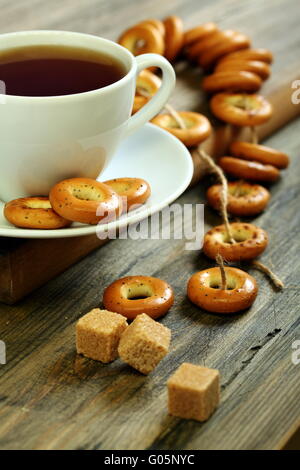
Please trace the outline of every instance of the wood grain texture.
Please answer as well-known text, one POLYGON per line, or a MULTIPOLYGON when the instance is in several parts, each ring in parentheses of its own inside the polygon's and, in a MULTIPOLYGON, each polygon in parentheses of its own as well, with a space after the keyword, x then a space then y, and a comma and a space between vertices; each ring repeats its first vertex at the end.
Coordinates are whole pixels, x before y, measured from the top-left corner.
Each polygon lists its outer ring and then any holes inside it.
POLYGON ((31 292, 62 272, 73 264, 104 244, 108 240, 99 240, 95 234, 83 237, 54 239, 13 239, 0 237, 0 301, 5 303, 12 304, 18 301, 31 292))
MULTIPOLYGON (((271 242, 262 259, 285 281, 286 289, 281 293, 276 293, 261 273, 250 270, 259 282, 260 291, 254 306, 245 314, 226 317, 208 314, 191 305, 185 295, 186 283, 191 274, 212 264, 198 251, 185 251, 185 240, 115 240, 86 258, 15 306, 0 305, 0 338, 7 344, 7 364, 0 367, 0 449, 276 449, 299 425, 299 409, 300 369, 291 362, 292 343, 300 337, 299 302, 299 216, 300 190, 298 181, 300 120, 291 124, 267 141, 270 145, 283 150, 291 155, 292 163, 279 182, 272 187, 272 199, 267 211, 255 220, 256 224, 268 230, 271 242), (165 279, 175 288, 176 303, 162 322, 172 330, 171 352, 149 377, 142 376, 119 361, 107 366, 76 356, 74 346, 74 326, 77 319, 92 308, 101 304, 103 290, 113 279, 130 274, 152 275, 165 279), (222 378, 222 403, 209 422, 201 424, 168 416, 166 408, 166 380, 183 360, 220 369, 222 378)), ((1 32, 20 29, 49 28, 85 31, 114 39, 127 24, 152 16, 162 17, 172 12, 181 15, 188 27, 207 20, 215 20, 223 27, 233 27, 250 34, 256 46, 269 47, 275 54, 274 74, 266 87, 272 87, 277 73, 299 65, 296 60, 300 46, 298 30, 300 12, 296 1, 249 1, 225 0, 196 2, 196 0, 149 1, 54 0, 50 3, 39 0, 13 2, 1 0, 1 32)), ((178 73, 180 79, 172 102, 181 109, 206 109, 205 97, 199 91, 199 71, 189 69, 178 73)), ((178 200, 179 204, 204 202, 207 180, 188 191, 178 200)), ((219 215, 205 208, 205 229, 220 223, 219 215)), ((175 223, 175 232, 181 227, 175 223)))

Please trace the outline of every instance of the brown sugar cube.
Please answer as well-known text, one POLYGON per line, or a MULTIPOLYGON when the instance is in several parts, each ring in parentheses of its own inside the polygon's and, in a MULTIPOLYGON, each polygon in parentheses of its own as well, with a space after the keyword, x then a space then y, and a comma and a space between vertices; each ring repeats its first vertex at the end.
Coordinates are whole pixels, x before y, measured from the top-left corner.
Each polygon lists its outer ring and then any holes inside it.
POLYGON ((171 335, 171 332, 168 328, 157 322, 145 314, 139 314, 122 335, 119 345, 118 350, 120 358, 125 362, 142 373, 145 374, 149 374, 163 358, 168 353, 171 335))
POLYGON ((78 320, 76 327, 76 343, 77 353, 92 359, 100 361, 104 363, 108 363, 114 360, 118 357, 117 349, 121 335, 127 327, 128 325, 125 317, 119 314, 105 310, 94 309, 78 320))
POLYGON ((169 379, 167 383, 168 387, 168 408, 171 415, 187 419, 193 419, 199 421, 206 421, 214 411, 218 405, 220 398, 219 370, 217 370, 188 363, 183 363, 169 379))

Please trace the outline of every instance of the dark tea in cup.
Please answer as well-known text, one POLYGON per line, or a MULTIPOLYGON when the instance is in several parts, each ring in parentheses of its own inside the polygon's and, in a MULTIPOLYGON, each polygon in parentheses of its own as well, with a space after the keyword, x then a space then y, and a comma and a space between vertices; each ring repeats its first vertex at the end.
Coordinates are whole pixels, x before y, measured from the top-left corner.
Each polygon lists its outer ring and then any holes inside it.
POLYGON ((96 90, 112 84, 121 79, 126 73, 124 66, 116 59, 96 50, 75 47, 55 45, 40 45, 36 46, 28 46, 0 51, 0 79, 5 85, 5 91, 7 95, 11 95, 31 97, 55 96, 68 95, 96 90))

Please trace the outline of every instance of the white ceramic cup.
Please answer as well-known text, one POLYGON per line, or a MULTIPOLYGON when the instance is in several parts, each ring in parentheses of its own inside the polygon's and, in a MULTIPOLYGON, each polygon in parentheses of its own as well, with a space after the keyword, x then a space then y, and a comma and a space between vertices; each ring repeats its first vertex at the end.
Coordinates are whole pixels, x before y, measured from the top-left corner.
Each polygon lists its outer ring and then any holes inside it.
MULTIPOLYGON (((157 114, 167 101, 175 85, 175 73, 168 61, 161 56, 154 54, 147 54, 134 57, 128 50, 113 42, 96 36, 71 32, 42 30, 11 33, 0 35, 0 51, 22 46, 41 45, 62 45, 92 49, 117 59, 125 67, 126 75, 118 81, 103 88, 78 94, 46 97, 27 97, 0 94, 0 199, 6 201, 23 196, 46 195, 55 183, 66 178, 80 176, 96 178, 106 166, 123 138, 133 132, 157 114), (130 117, 135 93, 136 77, 141 70, 155 65, 162 70, 162 84, 157 94, 140 110, 134 116, 130 117)), ((141 159, 144 151, 141 147, 141 159)))

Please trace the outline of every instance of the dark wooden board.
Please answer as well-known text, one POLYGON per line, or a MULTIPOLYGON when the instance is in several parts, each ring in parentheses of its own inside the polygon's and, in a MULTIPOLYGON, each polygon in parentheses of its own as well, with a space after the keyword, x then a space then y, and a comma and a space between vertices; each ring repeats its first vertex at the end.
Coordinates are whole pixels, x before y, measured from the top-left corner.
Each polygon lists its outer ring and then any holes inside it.
MULTIPOLYGON (((285 148, 292 156, 293 162, 283 179, 271 189, 273 197, 268 211, 255 220, 257 224, 267 229, 272 243, 263 258, 287 284, 283 293, 276 293, 261 273, 251 271, 260 283, 260 293, 252 309, 243 315, 224 317, 207 314, 189 304, 185 295, 186 282, 190 274, 211 264, 201 253, 184 251, 184 241, 126 240, 113 241, 79 263, 16 306, 1 306, 0 324, 1 338, 7 343, 7 366, 0 366, 0 448, 165 448, 274 448, 293 429, 299 417, 299 366, 293 365, 291 359, 293 341, 300 337, 299 307, 299 265, 296 261, 299 251, 299 223, 297 213, 300 201, 299 186, 297 178, 298 155, 300 120, 288 127, 268 142, 275 147, 285 148), (143 377, 119 361, 107 366, 76 356, 74 349, 74 324, 81 315, 101 303, 103 289, 112 279, 137 273, 150 274, 168 280, 174 287, 176 294, 176 304, 162 322, 173 330, 172 351, 151 376, 143 377), (166 379, 183 360, 219 368, 222 375, 222 403, 216 414, 205 424, 183 421, 168 416, 166 409, 166 379)), ((180 204, 204 201, 204 187, 196 187, 180 198, 180 204)), ((220 222, 219 216, 206 209, 206 227, 220 222)))
POLYGON ((60 273, 85 256, 104 244, 107 240, 100 240, 95 234, 87 236, 81 237, 54 239, 17 239, 0 237, 0 301, 9 304, 13 304, 60 273))
MULTIPOLYGON (((299 211, 300 195, 298 178, 300 120, 291 124, 268 140, 269 144, 291 154, 292 164, 277 184, 272 187, 272 199, 268 210, 254 221, 269 231, 271 243, 262 259, 285 281, 286 290, 276 294, 262 274, 252 271, 260 285, 259 296, 253 307, 246 314, 227 317, 207 314, 191 305, 185 297, 186 282, 194 271, 212 265, 199 251, 189 252, 184 249, 185 240, 115 240, 86 258, 15 306, 0 305, 0 339, 7 344, 7 365, 0 365, 0 448, 5 449, 142 449, 146 448, 165 449, 266 449, 282 447, 299 425, 299 396, 300 380, 299 367, 291 363, 292 343, 300 338, 299 303, 299 211), (170 281, 176 291, 176 303, 163 322, 173 333, 171 352, 149 377, 141 376, 119 361, 107 366, 76 356, 74 346, 74 327, 76 320, 90 309, 100 304, 104 287, 117 277, 132 274, 154 275, 170 281), (201 424, 168 417, 166 406, 166 380, 183 360, 220 369, 222 377, 222 404, 208 423, 201 424)), ((211 2, 182 1, 85 1, 74 0, 45 2, 38 0, 14 3, 1 0, 1 31, 36 28, 57 28, 90 32, 114 39, 126 24, 151 16, 161 17, 171 12, 179 14, 185 19, 187 26, 213 19, 226 27, 234 27, 250 34, 256 45, 271 48, 275 54, 274 75, 284 73, 285 68, 296 67, 300 41, 298 30, 300 12, 296 1, 247 1, 227 0, 211 2)), ((187 78, 180 77, 173 102, 181 108, 205 109, 204 96, 198 91, 199 73, 189 69, 187 78)), ((180 204, 203 202, 208 179, 179 198, 180 204)), ((206 228, 221 222, 219 216, 206 208, 206 228)), ((273 77, 265 88, 272 86, 273 77)))

